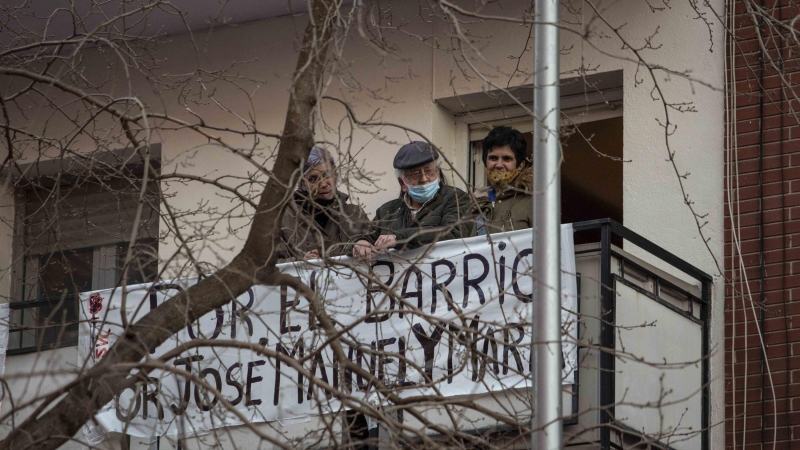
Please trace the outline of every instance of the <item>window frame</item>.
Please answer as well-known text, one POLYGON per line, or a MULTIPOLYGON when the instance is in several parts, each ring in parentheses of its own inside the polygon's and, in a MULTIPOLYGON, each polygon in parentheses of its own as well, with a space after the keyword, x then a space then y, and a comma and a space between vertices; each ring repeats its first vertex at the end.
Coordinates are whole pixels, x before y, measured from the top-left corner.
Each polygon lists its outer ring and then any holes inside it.
MULTIPOLYGON (((485 188, 485 170, 482 159, 482 146, 476 145, 487 136, 491 128, 498 126, 509 126, 522 133, 533 132, 533 120, 528 116, 524 116, 470 124, 468 128, 468 180, 474 189, 485 188)), ((571 126, 614 118, 623 117, 623 109, 621 101, 605 105, 599 105, 580 107, 562 110, 562 114, 570 118, 569 124, 562 121, 561 127, 571 126)))
MULTIPOLYGON (((73 301, 78 294, 65 295, 61 300, 46 299, 27 300, 26 286, 36 286, 37 282, 27 284, 26 270, 38 265, 40 254, 28 254, 25 250, 25 240, 26 230, 25 221, 27 194, 32 188, 28 186, 16 186, 17 181, 26 179, 35 180, 60 173, 69 175, 82 172, 94 162, 122 168, 139 166, 144 162, 134 148, 124 148, 91 155, 45 160, 18 165, 13 172, 6 174, 14 179, 15 185, 13 193, 14 203, 14 227, 12 240, 11 288, 8 303, 10 309, 7 354, 15 355, 74 346, 78 344, 78 339, 57 339, 53 342, 45 342, 32 318, 26 311, 43 306, 57 307, 61 301, 73 301), (13 335, 20 332, 19 348, 11 348, 13 335)), ((117 253, 120 242, 92 246, 92 290, 96 290, 115 287, 117 280, 117 253)), ((161 160, 161 144, 151 144, 149 153, 150 163, 160 168, 161 160)), ((159 225, 158 221, 155 226, 157 236, 159 225)))

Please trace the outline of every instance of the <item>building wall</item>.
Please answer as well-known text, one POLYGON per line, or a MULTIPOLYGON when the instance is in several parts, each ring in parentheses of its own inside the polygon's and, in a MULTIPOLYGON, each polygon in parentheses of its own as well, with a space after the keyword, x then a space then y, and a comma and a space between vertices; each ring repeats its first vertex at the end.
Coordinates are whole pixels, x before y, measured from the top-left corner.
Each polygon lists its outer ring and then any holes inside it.
MULTIPOLYGON (((677 129, 666 146, 663 129, 664 105, 652 98, 653 82, 616 38, 591 39, 589 44, 579 38, 581 32, 612 34, 611 29, 587 10, 578 15, 584 22, 562 33, 562 72, 565 77, 577 76, 582 69, 595 72, 624 70, 624 158, 624 195, 625 225, 707 272, 717 274, 717 262, 722 266, 723 106, 723 61, 721 24, 712 24, 713 38, 709 41, 709 29, 694 19, 689 4, 676 4, 663 11, 654 11, 638 0, 597 2, 609 22, 631 43, 639 47, 659 28, 653 43, 660 48, 641 51, 648 62, 690 73, 691 82, 678 75, 656 74, 665 98, 671 103, 692 102, 697 112, 669 113, 677 129), (680 180, 705 224, 702 237, 680 191, 680 180), (673 151, 679 174, 692 172, 686 179, 679 178, 667 157, 673 151)), ((453 53, 448 29, 442 20, 422 20, 417 2, 392 2, 392 21, 408 23, 402 31, 386 31, 386 38, 398 47, 399 58, 379 56, 353 35, 343 50, 347 64, 340 68, 353 83, 331 82, 327 94, 350 101, 358 118, 392 122, 416 130, 435 141, 460 172, 467 173, 467 126, 435 102, 438 98, 479 92, 499 86, 529 84, 530 56, 527 26, 490 21, 469 25, 482 55, 476 64, 491 76, 487 80, 469 73, 453 53), (529 73, 514 73, 515 62, 509 54, 520 56, 529 73)), ((194 68, 198 60, 208 67, 224 67, 234 61, 242 62, 235 70, 243 76, 261 80, 246 84, 250 97, 224 83, 214 83, 218 98, 244 118, 251 114, 261 129, 279 133, 284 121, 288 85, 295 63, 297 43, 305 23, 303 17, 283 17, 216 30, 211 41, 198 34, 202 50, 198 54, 188 36, 171 37, 157 52, 166 58, 162 73, 183 73, 194 68)), ((348 131, 342 108, 331 102, 323 102, 323 116, 330 129, 319 130, 319 138, 343 144, 357 162, 373 173, 373 182, 354 181, 352 192, 370 216, 379 205, 397 195, 398 187, 390 164, 397 147, 409 139, 404 130, 386 126, 355 130, 352 135, 335 133, 340 123, 348 131)), ((172 170, 198 175, 243 175, 254 167, 189 131, 159 132, 152 140, 161 142, 164 173, 172 170)), ((247 234, 246 219, 218 222, 214 213, 181 218, 186 227, 208 227, 209 238, 192 244, 202 261, 219 267, 239 251, 247 234)), ((723 347, 721 293, 718 288, 712 310, 712 348, 717 349, 712 360, 712 425, 712 448, 718 448, 723 439, 722 352, 723 347)), ((163 183, 177 209, 189 209, 202 202, 223 212, 230 202, 208 187, 191 183, 163 183)), ((182 103, 170 92, 154 92, 142 77, 132 79, 133 92, 149 107, 192 120, 182 103)), ((241 121, 211 104, 188 104, 209 123, 241 127, 241 121)), ((504 2, 502 11, 484 10, 488 13, 524 10, 530 1, 504 2)), ((178 243, 169 236, 159 248, 164 258, 174 255, 178 243)), ((229 138, 232 143, 247 149, 253 140, 242 136, 229 138)), ((102 66, 99 61, 87 58, 87 72, 102 66)), ((75 146, 90 152, 92 142, 78 141, 75 146)), ((173 259, 171 276, 185 261, 173 259)), ((722 0, 708 2, 717 10, 723 10, 722 0)), ((34 123, 47 115, 28 114, 34 123)), ((255 157, 258 162, 267 160, 266 152, 255 157)), ((9 263, 0 259, 0 271, 9 263)), ((126 86, 116 86, 118 95, 126 86)), ((636 248, 625 248, 637 255, 636 248)), ((564 17, 576 18, 564 11, 564 17)))
MULTIPOLYGON (((761 31, 747 11, 744 1, 736 1, 735 24, 736 43, 728 48, 730 87, 729 101, 736 103, 729 111, 733 137, 727 144, 725 220, 725 257, 727 262, 726 307, 726 445, 730 448, 797 448, 800 443, 800 361, 798 357, 800 335, 794 322, 800 313, 797 263, 800 259, 797 247, 799 186, 800 129, 797 119, 797 72, 800 66, 794 44, 765 25, 761 31), (764 58, 757 34, 762 33, 768 58, 764 58)), ((762 1, 777 20, 788 22, 797 17, 800 11, 792 1, 762 1)))
MULTIPOLYGON (((718 120, 722 113, 723 59, 717 50, 723 46, 723 36, 719 23, 713 25, 713 39, 709 39, 709 29, 691 20, 692 10, 689 5, 676 5, 663 11, 654 12, 644 1, 609 1, 596 4, 602 15, 597 17, 587 5, 572 12, 562 7, 562 20, 578 24, 560 33, 562 78, 577 77, 582 69, 591 74, 623 69, 624 78, 624 159, 624 194, 625 225, 711 274, 718 272, 714 257, 722 264, 722 175, 715 171, 722 166, 723 123, 718 120), (667 76, 656 70, 656 79, 667 104, 685 103, 697 111, 682 113, 671 111, 669 118, 676 130, 669 138, 669 152, 661 125, 665 122, 663 102, 653 100, 655 84, 645 69, 638 65, 634 53, 621 49, 620 40, 602 20, 617 28, 622 38, 632 46, 640 46, 659 29, 652 42, 653 49, 641 51, 640 55, 647 63, 690 75, 686 78, 677 75, 667 76), (670 151, 674 152, 678 174, 692 173, 682 181, 687 193, 695 203, 694 207, 709 223, 704 230, 711 252, 703 245, 691 212, 684 203, 675 169, 667 160, 670 151), (589 43, 582 39, 581 30, 590 34, 589 43), (686 245, 686 238, 699 245, 686 245)), ((452 31, 437 21, 436 28, 438 49, 434 54, 434 99, 532 83, 529 73, 533 58, 529 50, 523 53, 529 28, 498 21, 487 21, 467 27, 483 61, 469 65, 462 62, 461 50, 449 44, 452 31), (515 71, 518 56, 524 72, 515 71)), ((508 14, 509 6, 504 4, 502 9, 486 9, 484 14, 508 14)), ((725 9, 722 1, 709 2, 717 10, 725 9)), ((524 10, 528 3, 518 1, 517 6, 524 10)), ((475 55, 475 50, 463 49, 464 54, 475 55)))
MULTIPOLYGON (((622 69, 624 78, 623 133, 624 158, 623 179, 624 225, 716 277, 712 310, 712 358, 711 362, 712 448, 719 448, 723 439, 723 291, 720 271, 724 268, 723 247, 723 164, 723 136, 724 34, 721 24, 712 20, 709 28, 697 20, 689 2, 671 3, 669 8, 654 10, 643 1, 608 1, 595 3, 606 23, 583 2, 571 2, 572 12, 562 6, 561 17, 575 26, 560 33, 562 77, 576 77, 585 69, 589 74, 622 69), (617 28, 622 38, 634 48, 644 47, 652 35, 652 47, 639 50, 639 56, 651 66, 661 66, 688 76, 669 75, 656 69, 655 78, 662 93, 654 92, 654 81, 632 53, 624 48, 610 27, 617 28), (680 113, 657 100, 663 96, 667 103, 691 107, 691 112, 680 113), (673 125, 667 142, 664 130, 665 108, 673 125), (702 217, 696 218, 684 201, 681 185, 695 212, 702 217), (588 45, 580 36, 591 35, 588 45), (667 159, 674 154, 675 166, 667 159), (702 225, 702 237, 697 226, 702 225)), ((532 82, 529 75, 515 73, 516 58, 521 56, 523 64, 532 64, 532 55, 522 43, 528 38, 528 28, 495 20, 469 26, 474 33, 474 48, 479 48, 484 59, 474 66, 494 76, 483 78, 463 68, 467 65, 452 56, 448 35, 453 32, 436 21, 438 44, 445 48, 435 52, 434 98, 478 92, 532 82)), ((626 250, 657 265, 646 253, 626 245, 626 250)), ((508 4, 494 10, 487 6, 486 14, 508 14, 508 4)), ((725 10, 725 2, 720 0, 707 3, 718 12, 725 10)))

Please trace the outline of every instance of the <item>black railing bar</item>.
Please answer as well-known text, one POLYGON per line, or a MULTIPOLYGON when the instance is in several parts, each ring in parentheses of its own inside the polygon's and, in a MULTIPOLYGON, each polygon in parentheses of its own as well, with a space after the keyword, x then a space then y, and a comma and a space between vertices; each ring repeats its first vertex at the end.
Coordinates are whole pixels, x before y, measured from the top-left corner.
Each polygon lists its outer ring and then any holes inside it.
MULTIPOLYGON (((700 297, 678 286, 666 279, 655 273, 651 270, 644 267, 631 260, 625 256, 613 250, 611 250, 612 255, 622 260, 626 264, 633 266, 633 268, 655 278, 658 282, 660 284, 671 290, 674 290, 681 294, 686 296, 695 301, 705 304, 707 302, 700 297)), ((700 288, 702 291, 702 282, 700 288)))
POLYGON ((42 306, 54 306, 63 301, 65 306, 69 305, 71 300, 77 300, 79 297, 79 295, 70 295, 68 296, 42 300, 30 301, 20 301, 12 302, 8 303, 9 309, 14 310, 18 310, 32 308, 42 306))
POLYGON ((713 281, 713 278, 709 274, 656 244, 617 222, 609 218, 609 225, 613 233, 656 256, 676 268, 691 276, 699 281, 713 281))
POLYGON ((75 346, 79 343, 78 339, 71 339, 67 340, 63 340, 57 344, 43 346, 43 348, 39 348, 39 345, 23 347, 15 349, 7 349, 6 354, 11 356, 38 352, 43 351, 60 349, 66 347, 75 346))
MULTIPOLYGON (((703 358, 702 363, 702 384, 703 382, 701 425, 703 432, 701 438, 701 446, 704 450, 710 448, 710 373, 710 319, 709 315, 710 307, 707 302, 706 306, 701 304, 700 317, 704 322, 703 331, 702 354, 703 358)), ((710 302, 712 281, 703 282, 702 294, 703 298, 710 302)))
POLYGON ((615 274, 612 274, 612 278, 616 281, 620 282, 626 286, 640 293, 681 315, 701 326, 703 325, 703 321, 695 317, 688 311, 683 310, 661 298, 653 293, 635 284, 630 281, 615 274))
POLYGON ((60 327, 67 326, 80 323, 82 321, 75 319, 77 320, 69 320, 62 322, 54 323, 46 325, 35 325, 21 326, 17 327, 13 322, 9 324, 9 333, 30 331, 33 330, 42 330, 51 329, 56 327, 60 327))
POLYGON ((703 271, 635 232, 625 227, 612 219, 607 218, 574 223, 573 226, 574 231, 583 231, 601 228, 608 225, 613 234, 617 235, 657 257, 676 268, 696 279, 700 281, 713 281, 712 277, 703 271))
MULTIPOLYGON (((572 420, 565 420, 563 425, 573 425, 578 423, 580 384, 580 363, 574 370, 572 389, 572 398, 571 413, 572 420)), ((576 272, 575 276, 576 278, 576 313, 579 318, 581 314, 581 286, 582 276, 580 272, 576 272)), ((579 344, 581 341, 581 327, 579 323, 576 327, 576 339, 579 344)), ((580 360, 579 345, 576 345, 576 362, 580 360)))
POLYGON ((613 326, 615 322, 615 296, 612 290, 611 269, 611 242, 610 230, 608 226, 596 225, 600 228, 601 240, 600 275, 601 280, 600 343, 601 347, 609 351, 600 351, 600 407, 599 411, 600 435, 600 449, 605 450, 610 450, 612 445, 609 425, 614 421, 615 412, 614 405, 616 401, 615 396, 615 360, 613 355, 609 353, 615 350, 615 330, 613 326))

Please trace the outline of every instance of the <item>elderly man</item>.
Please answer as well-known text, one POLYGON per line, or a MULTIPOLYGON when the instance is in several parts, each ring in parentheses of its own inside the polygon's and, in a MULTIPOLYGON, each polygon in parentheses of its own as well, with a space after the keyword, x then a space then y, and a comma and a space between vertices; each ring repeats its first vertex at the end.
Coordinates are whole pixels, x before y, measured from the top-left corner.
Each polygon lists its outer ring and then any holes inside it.
POLYGON ((372 256, 393 248, 400 249, 411 249, 435 242, 468 236, 470 228, 468 221, 470 208, 468 195, 459 189, 447 186, 439 168, 441 161, 438 151, 427 143, 416 141, 402 146, 396 155, 393 163, 401 190, 399 198, 390 201, 378 208, 372 227, 371 232, 359 238, 353 248, 353 256, 359 259, 371 260, 372 256))
POLYGON ((526 165, 526 143, 521 133, 509 127, 500 126, 493 129, 482 142, 482 157, 490 186, 475 193, 477 204, 473 212, 476 217, 475 226, 472 231, 472 235, 482 235, 528 228, 532 228, 532 166, 526 165))

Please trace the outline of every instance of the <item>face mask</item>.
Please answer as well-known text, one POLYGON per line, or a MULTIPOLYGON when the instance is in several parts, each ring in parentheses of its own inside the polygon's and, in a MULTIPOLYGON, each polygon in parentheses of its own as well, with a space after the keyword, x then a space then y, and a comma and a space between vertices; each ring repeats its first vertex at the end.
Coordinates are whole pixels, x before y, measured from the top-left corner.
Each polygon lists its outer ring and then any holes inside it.
POLYGON ((494 187, 496 191, 500 191, 504 188, 516 178, 520 172, 519 168, 512 171, 492 171, 488 172, 488 177, 490 184, 494 187))
POLYGON ((415 186, 407 185, 408 191, 409 196, 414 200, 419 203, 424 203, 431 199, 438 191, 440 187, 439 181, 438 179, 429 183, 422 185, 415 186))

